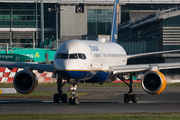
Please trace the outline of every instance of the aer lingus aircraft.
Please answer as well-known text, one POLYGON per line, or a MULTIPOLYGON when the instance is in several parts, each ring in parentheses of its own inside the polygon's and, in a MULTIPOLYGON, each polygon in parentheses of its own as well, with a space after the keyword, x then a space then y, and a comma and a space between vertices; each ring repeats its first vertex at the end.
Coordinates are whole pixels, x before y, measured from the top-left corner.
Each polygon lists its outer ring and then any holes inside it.
POLYGON ((112 26, 111 28, 110 41, 106 42, 102 40, 98 41, 82 40, 70 40, 62 44, 57 50, 54 59, 54 64, 41 64, 29 63, 7 62, 0 62, 0 67, 6 67, 10 69, 15 68, 23 68, 24 70, 18 72, 15 76, 13 82, 15 88, 19 93, 26 94, 31 93, 37 86, 38 81, 36 76, 33 72, 33 70, 37 70, 40 72, 47 71, 56 73, 58 77, 57 83, 58 93, 54 95, 54 102, 57 103, 61 100, 63 103, 67 103, 67 94, 63 94, 62 88, 64 84, 62 84, 62 79, 65 79, 72 86, 71 89, 72 95, 69 100, 69 104, 79 104, 80 102, 78 95, 75 93, 78 82, 86 81, 86 83, 99 83, 110 82, 116 80, 116 78, 119 78, 126 83, 129 88, 129 93, 124 95, 124 102, 127 103, 131 100, 135 103, 137 102, 137 95, 133 94, 133 90, 132 83, 133 83, 132 76, 134 73, 144 71, 145 73, 142 79, 142 86, 145 91, 150 94, 159 94, 165 89, 166 85, 166 79, 164 75, 158 70, 165 69, 169 69, 180 68, 180 63, 168 63, 146 64, 127 65, 127 60, 132 58, 150 55, 159 54, 165 53, 176 52, 180 51, 180 50, 163 51, 157 52, 146 53, 131 55, 127 55, 125 50, 120 45, 116 43, 117 38, 118 16, 119 4, 119 0, 115 0, 114 6, 112 26), (124 76, 130 73, 130 85, 124 81, 124 76))

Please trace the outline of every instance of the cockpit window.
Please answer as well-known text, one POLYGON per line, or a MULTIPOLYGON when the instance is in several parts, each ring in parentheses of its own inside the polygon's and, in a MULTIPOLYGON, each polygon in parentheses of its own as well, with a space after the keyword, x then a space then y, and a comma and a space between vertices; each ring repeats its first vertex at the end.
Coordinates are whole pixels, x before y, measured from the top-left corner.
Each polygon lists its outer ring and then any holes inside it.
POLYGON ((64 53, 62 53, 60 57, 60 59, 68 59, 68 54, 64 53))
POLYGON ((83 57, 81 53, 78 53, 78 55, 79 59, 83 59, 83 57))
POLYGON ((82 53, 75 53, 71 54, 61 53, 57 53, 56 57, 54 58, 57 59, 86 59, 86 55, 82 53))
POLYGON ((86 59, 86 55, 84 54, 82 54, 84 59, 86 59))
POLYGON ((68 54, 64 53, 58 53, 56 57, 56 59, 68 59, 68 54))
POLYGON ((69 59, 78 59, 78 58, 77 54, 70 54, 69 57, 69 59))

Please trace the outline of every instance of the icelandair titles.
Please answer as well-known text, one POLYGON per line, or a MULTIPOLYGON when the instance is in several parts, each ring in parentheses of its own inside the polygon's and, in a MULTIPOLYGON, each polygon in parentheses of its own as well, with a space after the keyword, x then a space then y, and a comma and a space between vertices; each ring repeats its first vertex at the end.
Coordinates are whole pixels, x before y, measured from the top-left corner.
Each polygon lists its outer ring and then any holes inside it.
POLYGON ((99 51, 98 47, 96 46, 89 46, 92 51, 99 51))

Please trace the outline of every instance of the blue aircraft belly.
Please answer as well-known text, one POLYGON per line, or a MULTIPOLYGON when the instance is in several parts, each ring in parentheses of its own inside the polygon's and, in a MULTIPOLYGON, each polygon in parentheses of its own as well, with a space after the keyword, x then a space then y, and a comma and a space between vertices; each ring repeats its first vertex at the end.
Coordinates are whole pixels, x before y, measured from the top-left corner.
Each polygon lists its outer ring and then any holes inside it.
POLYGON ((68 79, 82 80, 84 81, 85 79, 87 83, 98 83, 105 82, 108 78, 109 72, 105 71, 56 71, 60 78, 61 77, 63 79, 70 80, 68 79))
POLYGON ((109 72, 105 71, 97 71, 97 73, 91 78, 87 80, 86 79, 86 83, 102 83, 108 80, 108 78, 109 72))
POLYGON ((88 74, 90 72, 86 71, 56 71, 56 72, 59 76, 60 77, 63 79, 70 80, 68 79, 72 79, 79 80, 85 78, 88 74))

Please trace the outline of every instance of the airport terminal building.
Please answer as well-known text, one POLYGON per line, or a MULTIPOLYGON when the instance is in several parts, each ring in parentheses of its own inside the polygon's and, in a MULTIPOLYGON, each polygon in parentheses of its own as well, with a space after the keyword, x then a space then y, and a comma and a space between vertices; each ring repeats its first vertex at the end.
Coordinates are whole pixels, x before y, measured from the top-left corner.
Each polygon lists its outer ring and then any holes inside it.
MULTIPOLYGON (((95 2, 87 0, 78 1, 74 0, 43 0, 44 24, 43 23, 44 31, 44 43, 46 39, 50 40, 52 38, 58 39, 59 45, 64 42, 71 39, 96 39, 98 35, 109 35, 111 26, 113 7, 113 0, 109 1, 99 1, 95 2)), ((11 46, 19 42, 23 44, 28 40, 32 41, 36 45, 34 46, 40 47, 42 39, 41 31, 42 27, 41 22, 41 0, 1 0, 0 3, 0 43, 10 43, 11 46)))
MULTIPOLYGON (((172 4, 174 2, 171 2, 171 4, 158 4, 151 5, 151 8, 146 7, 146 9, 151 9, 153 8, 154 10, 132 11, 129 12, 129 19, 124 22, 120 24, 119 23, 118 34, 118 41, 126 50, 128 54, 132 54, 148 52, 162 51, 169 50, 180 49, 180 4, 172 4)), ((180 54, 178 53, 169 53, 167 54, 151 56, 129 60, 129 64, 140 62, 141 63, 146 63, 175 62, 179 62, 180 58, 180 54)))
MULTIPOLYGON (((99 37, 105 37, 108 39, 110 32, 112 17, 114 1, 112 0, 43 0, 43 9, 42 7, 41 0, 0 0, 0 44, 9 43, 10 46, 20 46, 27 42, 31 42, 33 47, 40 47, 41 44, 50 44, 49 41, 53 41, 58 40, 58 46, 64 42, 71 39, 95 39, 99 37), (42 22, 42 10, 44 15, 42 22), (42 24, 44 22, 43 27, 42 24)), ((180 0, 120 0, 119 15, 118 43, 122 45, 126 50, 128 54, 133 54, 145 52, 150 52, 155 51, 176 49, 180 49, 180 0)), ((164 54, 166 55, 153 56, 155 58, 150 60, 151 57, 147 57, 139 59, 141 63, 150 62, 170 62, 179 61, 180 54, 164 54)), ((130 63, 134 63, 138 60, 131 60, 130 63)))

